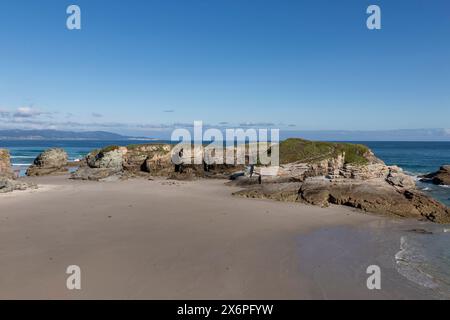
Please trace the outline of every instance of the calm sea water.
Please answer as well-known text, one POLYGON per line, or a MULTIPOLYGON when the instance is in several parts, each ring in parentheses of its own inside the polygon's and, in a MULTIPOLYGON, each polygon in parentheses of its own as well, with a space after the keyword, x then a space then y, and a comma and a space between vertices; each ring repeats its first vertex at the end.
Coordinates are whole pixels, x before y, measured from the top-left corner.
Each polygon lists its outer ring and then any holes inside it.
MULTIPOLYGON (((380 158, 388 165, 396 165, 402 168, 408 173, 415 176, 436 171, 444 164, 450 164, 450 142, 357 142, 367 145, 380 158)), ((429 183, 425 183, 418 181, 417 184, 420 189, 431 194, 432 196, 448 206, 450 206, 450 186, 437 186, 429 183)))
POLYGON ((423 174, 435 171, 443 164, 450 164, 450 142, 358 142, 366 145, 373 150, 375 154, 389 165, 397 165, 413 175, 423 174))

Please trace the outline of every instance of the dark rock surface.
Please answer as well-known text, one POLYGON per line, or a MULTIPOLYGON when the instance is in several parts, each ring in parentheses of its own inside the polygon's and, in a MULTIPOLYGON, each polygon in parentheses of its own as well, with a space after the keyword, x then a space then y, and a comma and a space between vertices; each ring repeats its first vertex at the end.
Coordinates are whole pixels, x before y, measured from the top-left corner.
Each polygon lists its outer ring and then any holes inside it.
POLYGON ((422 181, 429 182, 431 182, 437 185, 449 185, 450 187, 450 165, 444 165, 436 172, 425 175, 420 177, 422 181))

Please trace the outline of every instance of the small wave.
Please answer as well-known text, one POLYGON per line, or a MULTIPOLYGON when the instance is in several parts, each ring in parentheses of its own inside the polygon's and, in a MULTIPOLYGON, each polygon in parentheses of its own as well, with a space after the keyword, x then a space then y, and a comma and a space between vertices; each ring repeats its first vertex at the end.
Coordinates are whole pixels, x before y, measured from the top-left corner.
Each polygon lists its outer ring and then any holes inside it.
POLYGON ((13 163, 11 164, 14 168, 14 166, 17 167, 30 166, 33 164, 31 163, 13 163))
POLYGON ((409 244, 407 237, 402 236, 400 240, 400 251, 395 254, 395 256, 397 271, 403 276, 409 280, 419 285, 430 289, 434 289, 440 286, 435 282, 433 277, 421 269, 421 265, 425 263, 426 259, 415 247, 409 244))
POLYGON ((446 188, 450 188, 450 185, 438 185, 439 187, 446 188))
POLYGON ((36 157, 34 156, 12 156, 9 158, 14 159, 33 159, 36 157))
POLYGON ((423 191, 429 191, 432 189, 428 187, 426 187, 421 190, 423 191))
POLYGON ((403 173, 410 176, 415 179, 419 179, 420 174, 413 172, 404 170, 403 173))

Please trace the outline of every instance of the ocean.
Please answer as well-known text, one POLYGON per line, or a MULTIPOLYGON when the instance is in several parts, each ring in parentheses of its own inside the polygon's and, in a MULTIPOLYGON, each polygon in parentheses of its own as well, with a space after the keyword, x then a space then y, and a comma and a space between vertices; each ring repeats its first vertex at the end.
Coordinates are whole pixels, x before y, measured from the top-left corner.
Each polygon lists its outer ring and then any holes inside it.
MULTIPOLYGON (((397 225, 393 221, 394 228, 382 228, 382 236, 371 236, 375 232, 351 231, 362 233, 361 239, 373 238, 374 248, 380 251, 379 256, 386 260, 383 264, 388 268, 394 269, 404 279, 429 293, 431 297, 448 299, 450 291, 450 230, 450 226, 437 225, 429 223, 413 221, 413 225, 406 228, 403 224, 397 225), (424 228, 433 233, 421 234, 407 231, 412 228, 424 228)), ((389 165, 396 165, 402 168, 413 177, 438 170, 441 165, 450 164, 450 142, 372 142, 357 142, 368 146, 375 154, 389 165)), ((71 161, 83 158, 88 153, 92 150, 110 145, 121 145, 145 143, 141 140, 135 141, 31 141, 0 141, 0 148, 6 148, 10 150, 13 165, 16 169, 20 169, 22 175, 38 154, 51 147, 59 147, 65 149, 71 161)), ((450 207, 450 187, 438 186, 417 181, 418 187, 443 203, 450 207)), ((359 238, 347 230, 341 236, 359 238)), ((401 281, 397 281, 398 285, 404 285, 401 281)), ((166 141, 152 141, 156 142, 168 142, 166 141)), ((336 237, 333 241, 338 241, 336 237)))
MULTIPOLYGON (((396 165, 400 167, 407 173, 415 177, 428 173, 437 171, 439 167, 446 164, 450 164, 450 142, 358 142, 366 145, 381 159, 388 165, 396 165)), ((429 183, 425 183, 417 181, 418 188, 428 193, 436 199, 450 207, 450 186, 439 186, 429 183)))

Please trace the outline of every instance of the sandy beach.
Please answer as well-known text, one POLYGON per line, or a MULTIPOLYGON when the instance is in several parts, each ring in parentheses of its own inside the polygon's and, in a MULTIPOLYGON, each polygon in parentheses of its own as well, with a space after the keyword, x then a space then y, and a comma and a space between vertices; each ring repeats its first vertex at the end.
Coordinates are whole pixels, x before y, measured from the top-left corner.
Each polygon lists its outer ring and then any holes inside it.
POLYGON ((389 251, 370 248, 376 245, 364 237, 364 228, 379 228, 391 223, 392 219, 366 214, 344 207, 321 208, 302 204, 236 198, 230 194, 240 188, 226 186, 224 180, 177 181, 160 179, 151 180, 143 179, 109 182, 89 182, 68 180, 66 176, 23 179, 39 184, 39 189, 0 195, 0 299, 94 299, 323 299, 348 298, 369 299, 392 298, 429 298, 428 294, 397 273, 390 264, 393 257, 389 251), (366 267, 375 263, 388 266, 383 276, 383 290, 368 290, 366 286, 366 267), (66 285, 66 267, 77 264, 81 269, 81 290, 67 290, 66 285), (359 230, 359 233, 345 232, 341 230, 359 230), (369 254, 382 250, 378 257, 369 254))

